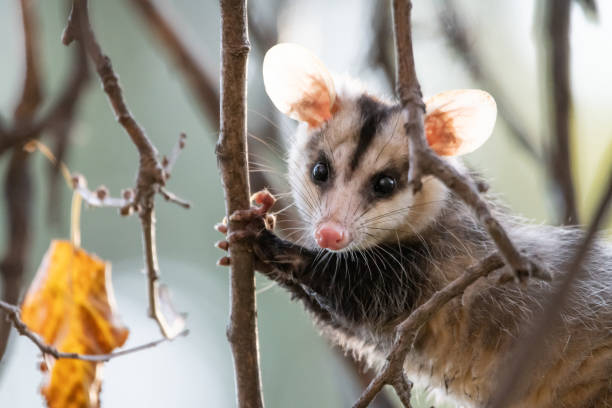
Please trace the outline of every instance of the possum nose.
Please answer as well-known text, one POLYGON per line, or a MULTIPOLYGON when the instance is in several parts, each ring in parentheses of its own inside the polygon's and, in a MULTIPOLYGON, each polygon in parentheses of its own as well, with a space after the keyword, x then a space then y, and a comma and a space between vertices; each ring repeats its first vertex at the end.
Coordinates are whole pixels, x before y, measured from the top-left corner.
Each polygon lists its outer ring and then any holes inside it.
POLYGON ((325 222, 320 225, 315 232, 315 239, 320 247, 335 250, 339 250, 345 248, 349 243, 349 235, 345 228, 338 224, 333 222, 325 222))

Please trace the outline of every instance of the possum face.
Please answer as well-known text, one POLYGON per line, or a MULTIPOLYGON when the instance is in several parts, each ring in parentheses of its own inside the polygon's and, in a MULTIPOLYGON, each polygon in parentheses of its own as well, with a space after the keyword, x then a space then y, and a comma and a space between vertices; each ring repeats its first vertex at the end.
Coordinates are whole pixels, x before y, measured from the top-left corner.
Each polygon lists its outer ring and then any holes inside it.
POLYGON ((408 145, 402 124, 401 113, 398 105, 390 105, 364 93, 353 99, 341 94, 338 101, 341 105, 333 117, 317 129, 301 127, 289 153, 289 176, 295 201, 302 215, 308 219, 311 229, 309 233, 319 247, 334 250, 369 247, 384 241, 394 242, 416 234, 432 221, 437 215, 446 196, 446 190, 439 181, 432 178, 425 179, 422 191, 415 195, 408 184, 409 156, 408 145))
MULTIPOLYGON (((409 160, 409 143, 403 126, 404 122, 400 106, 383 101, 367 93, 357 83, 345 81, 336 85, 322 63, 306 50, 298 46, 281 43, 269 50, 264 61, 264 80, 267 92, 276 106, 289 116, 303 122, 292 141, 289 156, 289 180, 297 207, 307 226, 304 237, 305 245, 335 251, 368 248, 383 243, 393 243, 415 237, 437 217, 447 197, 447 191, 441 182, 432 177, 423 178, 423 187, 416 195, 408 182, 409 160)), ((481 91, 453 91, 435 96, 427 105, 426 135, 431 147, 441 155, 447 156, 465 153, 479 146, 490 135, 495 117, 494 102, 489 95, 481 91), (494 108, 491 122, 491 102, 494 108)))

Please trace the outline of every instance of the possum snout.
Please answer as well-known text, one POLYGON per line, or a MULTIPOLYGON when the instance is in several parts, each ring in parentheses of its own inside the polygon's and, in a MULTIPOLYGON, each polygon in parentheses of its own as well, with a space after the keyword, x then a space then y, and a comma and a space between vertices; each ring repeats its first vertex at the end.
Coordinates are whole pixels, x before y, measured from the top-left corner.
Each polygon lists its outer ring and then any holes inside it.
POLYGON ((314 236, 320 248, 335 250, 341 250, 345 248, 350 244, 351 240, 349 232, 345 227, 338 223, 333 221, 328 221, 321 223, 315 231, 314 236))

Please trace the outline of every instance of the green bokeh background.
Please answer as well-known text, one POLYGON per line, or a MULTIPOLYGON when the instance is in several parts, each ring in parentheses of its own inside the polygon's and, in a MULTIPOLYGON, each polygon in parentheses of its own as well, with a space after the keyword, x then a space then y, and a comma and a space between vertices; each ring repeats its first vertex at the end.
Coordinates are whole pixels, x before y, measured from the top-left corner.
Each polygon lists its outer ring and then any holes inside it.
MULTIPOLYGON (((188 145, 175 168, 168 188, 194 203, 189 212, 160 200, 157 207, 158 248, 163 279, 170 286, 178 309, 188 312, 189 337, 110 362, 106 365, 102 396, 104 407, 146 406, 151 407, 234 406, 234 390, 231 355, 225 337, 229 301, 227 271, 214 265, 220 254, 212 245, 218 237, 211 227, 224 215, 223 198, 213 150, 217 129, 203 116, 178 71, 127 0, 91 1, 91 16, 98 39, 117 70, 130 108, 161 152, 169 152, 181 131, 188 134, 188 145)), ((347 407, 360 392, 338 356, 317 333, 300 305, 291 302, 283 291, 275 286, 258 294, 261 364, 266 405, 270 407, 347 407)), ((548 140, 544 91, 549 87, 541 64, 539 11, 538 1, 491 2, 464 0, 455 2, 473 31, 472 44, 486 63, 487 69, 498 81, 537 147, 548 140)), ((585 220, 592 211, 612 160, 611 108, 609 74, 612 70, 608 39, 612 38, 612 4, 601 1, 598 21, 589 20, 577 5, 572 9, 572 82, 575 99, 572 142, 580 211, 585 220)), ((269 24, 278 24, 281 40, 302 43, 320 55, 333 71, 350 73, 386 93, 380 70, 374 70, 367 56, 371 32, 372 1, 289 0, 281 9, 276 1, 250 1, 269 24)), ((87 209, 82 216, 83 247, 112 262, 116 296, 123 319, 132 331, 127 346, 138 344, 160 336, 153 322, 146 317, 145 279, 142 273, 140 226, 137 217, 121 218, 114 209, 87 209)), ((90 186, 106 185, 114 196, 133 183, 137 166, 136 151, 114 119, 98 82, 94 77, 82 102, 67 163, 71 170, 84 174, 90 186)), ((498 121, 493 138, 481 149, 466 159, 491 181, 492 188, 516 212, 538 223, 555 221, 542 164, 533 162, 514 142, 502 121, 498 121)), ((417 67, 426 96, 446 89, 476 87, 461 62, 448 48, 434 14, 438 1, 416 1, 415 6, 415 32, 417 67)), ((217 1, 158 1, 172 9, 173 18, 204 66, 217 78, 219 70, 219 11, 217 1)), ((27 340, 13 336, 7 356, 0 364, 0 407, 40 407, 42 402, 37 390, 41 377, 36 367, 37 351, 27 340)), ((9 119, 21 88, 23 65, 22 37, 18 1, 0 0, 0 113, 9 119)), ((47 106, 62 87, 71 54, 59 41, 67 13, 64 1, 38 1, 47 106)), ((34 233, 27 273, 30 279, 52 238, 68 238, 70 191, 61 185, 61 222, 48 223, 48 162, 38 154, 32 161, 36 171, 34 233)), ((285 130, 294 125, 269 111, 269 103, 262 90, 260 67, 261 50, 253 49, 249 70, 250 129, 256 133, 266 115, 285 130)), ((6 247, 6 219, 0 218, 0 246, 6 247)), ((268 287, 269 281, 258 277, 258 288, 268 287)), ((2 174, 6 168, 7 159, 0 158, 2 174)))

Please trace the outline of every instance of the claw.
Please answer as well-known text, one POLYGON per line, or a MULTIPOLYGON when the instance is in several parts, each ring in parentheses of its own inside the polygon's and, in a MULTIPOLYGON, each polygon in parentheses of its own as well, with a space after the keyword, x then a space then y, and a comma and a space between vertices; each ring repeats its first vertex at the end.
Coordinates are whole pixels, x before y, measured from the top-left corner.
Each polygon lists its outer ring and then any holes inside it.
POLYGON ((231 265, 231 261, 230 257, 222 257, 217 261, 217 265, 220 266, 229 266, 231 265))
POLYGON ((227 251, 229 249, 229 245, 228 241, 222 240, 224 241, 218 241, 215 243, 215 247, 219 248, 219 249, 227 251))
POLYGON ((214 229, 223 234, 227 234, 228 230, 228 228, 226 224, 222 223, 219 223, 214 226, 214 229))
POLYGON ((235 243, 246 239, 254 236, 256 235, 252 232, 247 230, 238 230, 240 231, 235 231, 231 233, 228 237, 227 242, 231 243, 235 243))
POLYGON ((260 205, 261 206, 259 209, 260 213, 263 214, 267 213, 274 204, 276 200, 274 196, 267 190, 262 190, 252 195, 251 200, 260 205))
POLYGON ((231 214, 229 218, 229 220, 233 222, 236 221, 249 221, 256 218, 260 217, 259 209, 253 208, 245 210, 238 210, 231 214))

